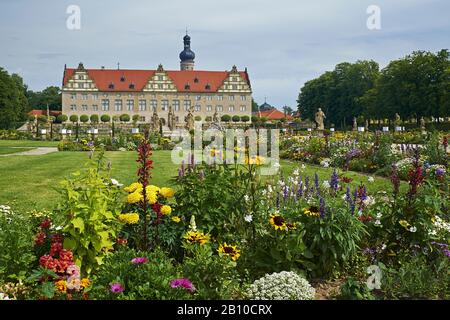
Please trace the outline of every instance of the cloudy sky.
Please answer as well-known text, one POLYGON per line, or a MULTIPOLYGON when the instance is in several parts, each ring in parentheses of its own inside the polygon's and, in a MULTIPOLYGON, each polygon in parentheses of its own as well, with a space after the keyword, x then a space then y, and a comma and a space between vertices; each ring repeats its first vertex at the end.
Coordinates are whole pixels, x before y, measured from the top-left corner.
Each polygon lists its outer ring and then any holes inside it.
POLYGON ((86 67, 97 68, 101 66, 116 68, 119 61, 121 68, 140 68, 155 69, 160 62, 167 69, 179 69, 179 53, 182 49, 182 38, 187 27, 192 39, 192 48, 196 55, 196 70, 229 70, 234 63, 240 69, 248 68, 255 100, 261 104, 266 96, 269 103, 278 107, 285 105, 295 107, 298 93, 304 82, 332 69, 338 63, 346 61, 353 62, 359 59, 374 59, 383 67, 391 60, 401 57, 415 50, 425 50, 436 51, 443 48, 450 48, 450 0, 229 0, 225 1, 207 0, 167 0, 163 1, 147 0, 69 0, 0 0, 0 66, 11 72, 20 73, 31 89, 40 90, 50 85, 61 85, 64 64, 74 68, 81 60, 86 67), (65 26, 69 16, 66 12, 68 5, 79 5, 81 12, 81 30, 70 30, 65 26), (371 30, 367 29, 367 8, 371 5, 377 5, 381 10, 381 30, 371 30))

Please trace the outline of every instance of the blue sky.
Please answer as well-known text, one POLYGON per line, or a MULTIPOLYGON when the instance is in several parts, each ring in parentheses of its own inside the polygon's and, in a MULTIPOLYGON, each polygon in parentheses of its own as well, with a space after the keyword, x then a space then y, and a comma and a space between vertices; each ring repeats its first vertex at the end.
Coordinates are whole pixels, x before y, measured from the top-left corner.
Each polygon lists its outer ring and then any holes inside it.
POLYGON ((182 49, 182 38, 187 26, 192 39, 192 49, 196 54, 196 70, 229 70, 235 64, 240 69, 248 68, 255 100, 261 104, 266 96, 268 102, 277 107, 288 105, 295 108, 298 92, 303 83, 334 67, 338 63, 346 61, 353 62, 359 59, 374 59, 383 67, 391 60, 401 57, 415 50, 437 51, 443 48, 450 48, 450 1, 446 0, 276 0, 229 0, 225 1, 181 0, 156 1, 152 0, 107 0, 39 0, 0 0, 0 38, 2 45, 0 52, 0 66, 11 72, 20 73, 31 89, 40 90, 50 85, 61 85, 64 64, 74 67, 81 61, 86 67, 97 68, 101 66, 116 68, 119 61, 122 68, 140 68, 155 69, 160 62, 167 69, 179 69, 179 53, 182 49), (78 5, 81 10, 81 30, 70 30, 66 28, 67 15, 66 10, 69 5, 78 5), (381 10, 381 30, 369 30, 365 24, 369 15, 365 12, 369 5, 378 5, 381 10))

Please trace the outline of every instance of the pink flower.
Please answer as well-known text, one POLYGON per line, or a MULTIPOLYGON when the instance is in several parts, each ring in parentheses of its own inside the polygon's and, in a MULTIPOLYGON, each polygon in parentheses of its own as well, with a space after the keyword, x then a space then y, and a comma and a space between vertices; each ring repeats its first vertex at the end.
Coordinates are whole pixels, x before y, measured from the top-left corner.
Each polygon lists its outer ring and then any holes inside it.
POLYGON ((193 292, 196 290, 192 283, 186 278, 178 278, 180 279, 175 279, 171 281, 170 285, 172 288, 176 288, 181 287, 191 292, 193 292))
POLYGON ((131 262, 134 264, 143 264, 148 262, 148 258, 146 257, 136 257, 131 260, 131 262))
POLYGON ((77 265, 73 264, 74 265, 71 265, 67 268, 66 273, 71 276, 80 278, 80 269, 77 265))
POLYGON ((122 293, 124 291, 124 287, 119 283, 112 283, 110 287, 110 291, 113 293, 122 293))

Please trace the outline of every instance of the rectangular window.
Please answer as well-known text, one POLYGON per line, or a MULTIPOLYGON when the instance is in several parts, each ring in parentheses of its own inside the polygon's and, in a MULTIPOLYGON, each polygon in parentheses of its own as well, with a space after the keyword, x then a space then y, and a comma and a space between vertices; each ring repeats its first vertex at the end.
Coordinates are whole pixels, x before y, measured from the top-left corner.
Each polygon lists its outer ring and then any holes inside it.
POLYGON ((116 94, 117 97, 121 97, 121 94, 119 93, 116 94))
POLYGON ((98 105, 92 105, 92 110, 94 111, 98 111, 98 105))
POLYGON ((207 105, 206 107, 206 111, 209 112, 213 111, 212 110, 212 106, 211 105, 207 105))
POLYGON ((238 88, 239 87, 235 84, 233 84, 232 87, 233 90, 237 90, 238 88))
POLYGON ((158 75, 158 79, 159 81, 163 81, 164 79, 162 75, 158 75))
POLYGON ((74 104, 73 103, 70 107, 70 108, 72 111, 76 111, 77 109, 76 105, 74 104))
POLYGON ((139 100, 139 111, 146 111, 146 100, 139 100))
POLYGON ((77 96, 76 98, 76 93, 72 93, 71 95, 71 99, 74 100, 76 100, 77 96))
POLYGON ((235 96, 234 95, 230 95, 229 98, 230 101, 234 101, 235 100, 235 96))
POLYGON ((133 111, 134 107, 134 100, 129 99, 128 101, 127 99, 127 111, 133 111))
POLYGON ((240 106, 240 111, 246 111, 246 107, 247 106, 244 105, 240 106))
POLYGON ((234 112, 235 110, 234 106, 229 106, 229 108, 228 108, 230 112, 234 112))
POLYGON ((169 101, 167 100, 162 100, 162 111, 168 111, 169 101))
POLYGON ((173 100, 173 103, 174 111, 179 111, 180 109, 180 101, 178 100, 173 100))
POLYGON ((201 106, 199 105, 195 105, 195 111, 201 111, 201 106))
POLYGON ((201 100, 201 96, 199 95, 197 95, 195 99, 197 100, 195 101, 200 101, 201 100))
POLYGON ((245 95, 241 95, 241 97, 240 95, 241 101, 246 101, 246 96, 245 95))
POLYGON ((189 100, 184 100, 184 107, 185 111, 189 111, 189 110, 191 106, 191 101, 189 100))
POLYGON ((213 96, 210 95, 206 96, 206 100, 209 101, 213 100, 212 99, 212 97, 213 96))
POLYGON ((81 96, 82 100, 87 100, 88 99, 88 95, 86 94, 82 94, 82 98, 81 96))
POLYGON ((151 100, 150 104, 151 106, 151 110, 153 111, 157 111, 157 100, 151 100))
POLYGON ((122 100, 116 99, 115 102, 115 111, 122 111, 122 100))
POLYGON ((222 101, 223 100, 223 96, 222 95, 218 95, 217 98, 218 101, 222 101))
POLYGON ((109 111, 109 100, 107 99, 102 99, 102 111, 109 111))
POLYGON ((97 100, 98 98, 98 94, 92 94, 92 98, 93 100, 97 100))
POLYGON ((82 105, 82 111, 87 111, 88 110, 88 106, 86 105, 82 105))
POLYGON ((223 106, 222 105, 218 105, 217 107, 217 111, 219 112, 223 111, 223 106))

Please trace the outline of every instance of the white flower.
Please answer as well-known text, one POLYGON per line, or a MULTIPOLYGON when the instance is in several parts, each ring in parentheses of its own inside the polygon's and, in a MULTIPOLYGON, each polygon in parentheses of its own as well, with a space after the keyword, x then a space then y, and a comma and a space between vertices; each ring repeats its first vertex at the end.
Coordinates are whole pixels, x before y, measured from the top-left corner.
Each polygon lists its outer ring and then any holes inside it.
POLYGON ((112 184, 120 187, 124 185, 122 183, 121 185, 118 181, 118 180, 111 178, 111 182, 112 184))
POLYGON ((9 296, 4 293, 0 292, 0 300, 12 300, 8 297, 9 296))
POLYGON ((301 168, 303 171, 306 167, 306 165, 304 164, 303 165, 302 163, 301 168))
POLYGON ((375 199, 373 197, 367 196, 365 200, 363 200, 364 205, 366 206, 370 206, 374 204, 375 203, 375 199))
POLYGON ((413 233, 415 233, 417 230, 417 228, 415 227, 411 227, 407 230, 413 233))
POLYGON ((325 188, 330 188, 330 184, 328 180, 324 180, 326 181, 323 181, 322 186, 325 188))
POLYGON ((278 184, 279 184, 280 187, 284 187, 285 186, 285 182, 283 180, 279 180, 278 184))
POLYGON ((383 243, 381 247, 381 250, 384 251, 386 249, 387 245, 383 243))
POLYGON ((374 183, 374 177, 370 176, 369 178, 368 176, 368 182, 372 183, 373 181, 374 183))
POLYGON ((292 175, 297 176, 301 173, 300 172, 298 168, 294 170, 292 174, 292 175))
POLYGON ((273 167, 278 168, 280 167, 280 164, 277 162, 276 161, 273 165, 273 167))
POLYGON ((380 220, 376 220, 375 223, 376 226, 381 226, 381 221, 380 220))
POLYGON ((252 222, 253 218, 253 217, 250 213, 249 215, 245 215, 244 220, 249 223, 252 222))
POLYGON ((250 199, 251 198, 247 195, 244 195, 244 199, 247 203, 250 199))
POLYGON ((381 213, 377 213, 376 218, 379 219, 383 216, 382 215, 381 213))

